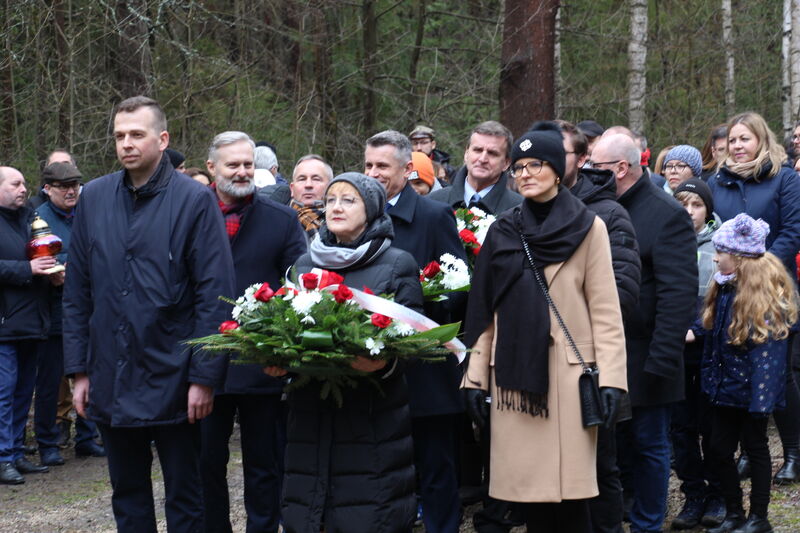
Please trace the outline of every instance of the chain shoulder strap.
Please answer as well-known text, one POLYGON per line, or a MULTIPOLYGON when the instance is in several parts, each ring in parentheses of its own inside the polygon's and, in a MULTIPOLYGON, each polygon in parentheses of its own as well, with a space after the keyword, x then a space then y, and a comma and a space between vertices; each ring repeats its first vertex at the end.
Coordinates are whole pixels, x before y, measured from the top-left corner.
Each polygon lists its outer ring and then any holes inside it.
POLYGON ((524 251, 533 271, 535 278, 545 297, 545 298, 569 344, 581 365, 585 373, 593 371, 586 363, 580 353, 557 308, 555 304, 550 296, 549 291, 538 269, 535 264, 527 242, 522 234, 520 233, 521 240, 524 251))

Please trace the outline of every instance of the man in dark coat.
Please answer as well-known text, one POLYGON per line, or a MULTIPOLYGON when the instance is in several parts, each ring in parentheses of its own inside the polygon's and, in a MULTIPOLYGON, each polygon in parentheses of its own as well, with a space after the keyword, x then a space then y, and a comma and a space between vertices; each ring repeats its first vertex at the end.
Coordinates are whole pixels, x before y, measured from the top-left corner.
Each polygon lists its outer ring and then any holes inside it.
MULTIPOLYGON (((409 363, 406 372, 409 388, 416 466, 419 479, 424 524, 428 533, 454 533, 458 531, 461 512, 456 471, 457 414, 463 411, 459 390, 460 374, 455 357, 450 355, 447 362, 435 365, 409 363)), ((407 137, 396 131, 388 130, 377 134, 367 140, 365 150, 365 174, 378 180, 386 190, 388 212, 392 219, 395 237, 392 245, 411 253, 420 268, 448 253, 462 259, 466 258, 464 249, 459 239, 453 214, 449 206, 418 195, 407 181, 412 168, 411 159, 411 144, 407 137)), ((428 305, 425 310, 428 316, 440 323, 450 321, 455 309, 464 303, 457 297, 451 297, 444 304, 428 305)))
MULTIPOLYGON (((629 214, 617 201, 615 176, 611 171, 582 168, 588 157, 588 142, 584 134, 569 122, 555 121, 562 133, 566 155, 566 164, 563 184, 606 224, 611 247, 612 261, 623 320, 635 312, 638 300, 641 277, 641 264, 636 236, 629 214)), ((617 462, 616 437, 615 429, 601 425, 598 432, 597 472, 599 495, 589 501, 594 533, 623 533, 623 494, 617 462)))
POLYGON ((472 130, 464 156, 464 165, 455 175, 452 186, 432 192, 429 196, 433 200, 443 202, 455 209, 465 207, 477 207, 490 214, 498 215, 504 211, 518 205, 523 201, 521 195, 507 188, 507 179, 506 171, 510 162, 510 155, 513 137, 510 131, 497 121, 488 121, 480 124, 472 130))
MULTIPOLYGON (((64 464, 64 460, 59 451, 60 431, 57 422, 57 410, 63 374, 62 301, 62 287, 54 287, 50 293, 50 307, 51 325, 47 341, 41 344, 37 359, 37 369, 34 424, 36 437, 42 464, 49 466, 64 464)), ((43 176, 44 188, 49 200, 37 208, 37 215, 49 225, 51 232, 61 238, 62 246, 57 258, 62 265, 67 264, 73 222, 79 197, 82 178, 80 171, 71 163, 55 162, 44 169, 43 176)), ((78 417, 76 421, 75 453, 77 457, 105 457, 105 450, 95 442, 97 430, 93 422, 78 417)), ((69 390, 68 380, 65 389, 69 390)))
POLYGON ((156 524, 151 482, 152 442, 156 445, 166 488, 166 519, 170 532, 199 531, 203 523, 202 495, 199 463, 200 429, 195 422, 209 415, 213 406, 213 387, 221 386, 228 360, 185 345, 183 341, 212 334, 231 309, 218 296, 234 294, 233 265, 224 223, 212 191, 174 169, 164 152, 169 141, 164 113, 158 103, 140 95, 119 103, 113 120, 117 155, 125 169, 94 180, 85 186, 73 229, 64 297, 64 335, 65 373, 75 375, 73 399, 77 412, 97 422, 108 454, 114 514, 119 532, 156 531, 156 524))
POLYGON ((47 467, 33 465, 23 455, 23 445, 26 421, 31 402, 36 374, 36 355, 40 341, 46 338, 50 324, 48 295, 50 283, 61 285, 64 273, 49 275, 47 271, 57 264, 54 257, 41 257, 29 260, 26 254, 26 245, 31 238, 32 209, 24 205, 26 196, 24 176, 12 167, 0 167, 0 484, 24 484, 23 474, 49 471, 47 467))
MULTIPOLYGON (((201 422, 202 438, 201 465, 205 514, 205 530, 209 532, 231 531, 227 477, 230 438, 237 412, 240 426, 244 473, 244 503, 247 514, 247 532, 277 532, 280 516, 280 489, 282 473, 283 449, 280 427, 284 425, 281 403, 282 381, 266 375, 258 365, 230 364, 224 386, 216 391, 213 412, 201 422)), ((211 143, 207 167, 214 177, 214 189, 225 220, 233 256, 236 279, 235 296, 241 296, 249 286, 266 282, 276 290, 287 270, 306 249, 305 236, 294 211, 255 193, 253 155, 254 141, 244 132, 228 131, 217 135, 211 143)))
POLYGON ((665 517, 670 464, 669 431, 671 404, 684 398, 683 352, 686 333, 695 314, 697 279, 696 240, 690 217, 680 204, 660 190, 648 179, 643 179, 639 150, 631 138, 623 134, 613 134, 602 138, 594 148, 592 156, 595 168, 613 171, 615 175, 618 201, 628 212, 635 227, 642 267, 639 301, 636 311, 628 316, 625 325, 628 366, 628 385, 633 408, 633 420, 621 424, 617 438, 627 436, 628 443, 618 446, 632 477, 633 505, 630 516, 633 531, 647 532, 660 530, 665 517))

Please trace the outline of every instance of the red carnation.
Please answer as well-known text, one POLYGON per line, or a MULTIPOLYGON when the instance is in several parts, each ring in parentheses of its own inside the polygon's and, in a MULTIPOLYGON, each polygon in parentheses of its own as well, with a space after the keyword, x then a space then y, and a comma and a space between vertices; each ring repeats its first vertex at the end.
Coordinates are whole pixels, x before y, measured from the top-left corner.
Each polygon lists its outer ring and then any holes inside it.
MULTIPOLYGON (((419 277, 419 281, 422 282, 426 281, 425 280, 425 276, 424 273, 420 273, 419 277)), ((800 269, 798 269, 798 277, 800 277, 800 269)))
POLYGON ((464 243, 480 245, 480 244, 474 233, 468 229, 462 229, 459 233, 460 238, 464 243))
POLYGON ((342 276, 334 272, 323 270, 319 280, 319 289, 326 287, 330 285, 334 285, 343 283, 344 279, 342 276))
POLYGON ((481 247, 480 245, 479 245, 472 249, 472 253, 475 255, 477 255, 480 253, 481 247))
MULTIPOLYGON (((281 287, 281 288, 273 294, 276 296, 283 296, 289 293, 286 287, 281 287)), ((288 289, 292 291, 295 295, 299 292, 295 289, 288 289)))
POLYGON ((334 297, 336 302, 341 304, 353 298, 353 293, 344 283, 339 283, 338 288, 332 293, 334 297))
POLYGON ((440 264, 436 261, 432 261, 424 267, 423 271, 423 275, 428 279, 433 279, 441 270, 440 264))
POLYGON ((362 285, 362 291, 367 294, 374 295, 374 293, 371 289, 364 285, 363 287, 362 285))
POLYGON ((383 329, 387 327, 392 323, 392 319, 386 316, 374 312, 371 316, 371 321, 373 325, 379 328, 383 329))
POLYGON ((317 275, 312 273, 306 273, 301 276, 302 283, 305 289, 309 290, 313 290, 317 288, 319 279, 317 275))
POLYGON ((239 328, 239 324, 235 321, 225 321, 220 324, 219 329, 219 333, 226 334, 227 332, 235 330, 239 328))
POLYGON ((275 295, 274 291, 270 287, 268 283, 263 283, 259 289, 255 292, 254 297, 255 299, 266 303, 275 295))

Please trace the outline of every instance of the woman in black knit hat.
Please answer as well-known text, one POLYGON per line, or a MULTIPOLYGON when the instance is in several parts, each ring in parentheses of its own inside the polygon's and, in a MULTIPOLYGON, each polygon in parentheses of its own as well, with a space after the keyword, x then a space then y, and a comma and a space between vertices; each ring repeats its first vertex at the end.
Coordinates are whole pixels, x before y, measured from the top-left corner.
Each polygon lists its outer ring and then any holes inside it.
POLYGON ((528 132, 513 143, 511 170, 524 203, 502 214, 490 229, 477 260, 466 320, 466 345, 473 347, 463 381, 469 414, 480 428, 491 418, 490 497, 520 504, 530 531, 560 531, 572 533, 591 532, 587 499, 598 494, 595 469, 597 428, 582 426, 578 381, 583 369, 538 282, 523 245, 523 238, 541 278, 547 282, 549 294, 586 364, 598 366, 602 400, 606 408, 605 424, 614 424, 619 402, 627 387, 624 334, 605 225, 560 184, 566 164, 561 132, 540 130, 528 132))

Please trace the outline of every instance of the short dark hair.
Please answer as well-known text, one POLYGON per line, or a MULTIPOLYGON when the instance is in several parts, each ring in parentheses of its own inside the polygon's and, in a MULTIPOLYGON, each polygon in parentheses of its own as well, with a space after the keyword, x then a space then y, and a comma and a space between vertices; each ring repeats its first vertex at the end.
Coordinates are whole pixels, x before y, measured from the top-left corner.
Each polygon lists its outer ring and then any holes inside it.
POLYGON ((559 127, 563 135, 568 133, 571 137, 573 146, 573 151, 578 158, 588 154, 588 141, 586 135, 582 132, 574 125, 567 121, 558 119, 554 121, 559 127))
POLYGON ((376 148, 383 146, 392 146, 396 149, 395 154, 396 158, 400 164, 405 165, 411 161, 412 146, 410 141, 407 136, 395 130, 385 130, 374 135, 366 140, 366 146, 376 148))
POLYGON ((469 148, 473 134, 479 134, 493 136, 504 137, 506 141, 506 158, 511 158, 511 154, 513 142, 513 136, 509 129, 499 122, 495 121, 486 121, 479 124, 471 131, 466 144, 466 148, 469 148))
POLYGON ((122 112, 127 113, 131 113, 143 107, 149 108, 153 114, 154 118, 153 125, 157 132, 167 131, 167 121, 165 113, 159 103, 152 99, 142 95, 138 95, 124 100, 117 105, 115 109, 114 116, 122 112))

